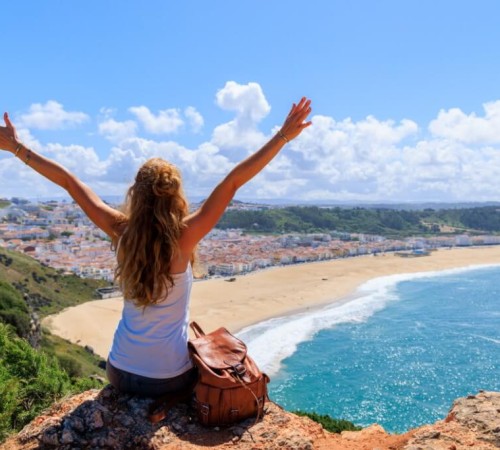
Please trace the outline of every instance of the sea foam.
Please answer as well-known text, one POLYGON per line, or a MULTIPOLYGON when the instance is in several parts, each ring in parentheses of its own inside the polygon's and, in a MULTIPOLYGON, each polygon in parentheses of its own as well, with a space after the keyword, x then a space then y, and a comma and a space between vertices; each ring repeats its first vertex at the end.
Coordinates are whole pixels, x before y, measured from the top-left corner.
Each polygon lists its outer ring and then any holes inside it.
POLYGON ((295 353, 298 344, 310 340, 319 330, 331 328, 342 323, 358 323, 367 321, 372 315, 381 310, 390 302, 399 300, 395 289, 398 283, 420 278, 450 275, 467 271, 500 266, 500 264, 483 264, 439 271, 432 271, 402 274, 374 278, 360 285, 353 295, 343 300, 335 302, 327 306, 290 315, 270 319, 242 329, 237 335, 247 344, 249 353, 256 361, 261 369, 271 376, 275 374, 280 370, 282 361, 295 353))

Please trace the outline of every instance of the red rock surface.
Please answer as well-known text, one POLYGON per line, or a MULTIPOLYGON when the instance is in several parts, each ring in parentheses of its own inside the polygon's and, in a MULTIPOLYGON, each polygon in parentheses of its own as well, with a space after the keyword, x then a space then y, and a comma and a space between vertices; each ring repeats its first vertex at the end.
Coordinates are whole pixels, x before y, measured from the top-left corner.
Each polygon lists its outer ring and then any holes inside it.
POLYGON ((468 449, 485 450, 500 448, 500 393, 484 392, 455 401, 447 418, 432 425, 427 425, 401 435, 388 434, 378 425, 373 425, 358 432, 328 433, 318 424, 308 419, 287 412, 270 402, 264 419, 255 424, 252 418, 233 426, 224 428, 207 428, 198 424, 190 407, 181 404, 172 409, 165 420, 155 425, 150 424, 146 417, 149 400, 120 395, 109 386, 101 390, 91 390, 59 402, 24 428, 20 433, 12 437, 0 447, 5 450, 52 449, 147 449, 152 450, 189 449, 279 449, 302 450, 312 449, 329 450, 462 450, 468 449))

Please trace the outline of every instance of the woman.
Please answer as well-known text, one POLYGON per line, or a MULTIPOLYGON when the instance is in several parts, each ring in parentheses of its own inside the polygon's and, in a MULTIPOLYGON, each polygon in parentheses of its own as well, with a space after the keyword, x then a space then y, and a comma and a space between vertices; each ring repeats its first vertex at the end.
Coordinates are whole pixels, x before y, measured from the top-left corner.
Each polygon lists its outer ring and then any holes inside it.
POLYGON ((190 214, 182 188, 180 173, 175 166, 159 158, 148 160, 138 171, 133 185, 129 188, 124 212, 113 209, 99 198, 90 188, 59 164, 42 156, 21 143, 7 113, 3 114, 6 127, 0 127, 0 148, 5 149, 45 177, 65 189, 97 226, 109 235, 116 249, 117 264, 116 275, 125 298, 123 313, 115 334, 107 365, 107 374, 111 383, 122 392, 154 397, 181 390, 191 384, 196 375, 187 349, 189 296, 192 283, 191 263, 196 245, 216 224, 238 189, 256 175, 275 157, 285 144, 296 137, 312 123, 306 120, 311 111, 310 101, 303 97, 298 104, 294 104, 283 125, 276 135, 259 150, 235 166, 213 191, 198 210, 190 214))

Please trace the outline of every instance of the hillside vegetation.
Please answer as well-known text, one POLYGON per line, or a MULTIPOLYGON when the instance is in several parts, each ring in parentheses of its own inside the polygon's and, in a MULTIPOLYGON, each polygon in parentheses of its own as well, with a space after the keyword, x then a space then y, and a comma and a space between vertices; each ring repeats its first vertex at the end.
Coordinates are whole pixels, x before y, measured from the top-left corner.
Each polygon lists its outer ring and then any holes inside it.
POLYGON ((28 307, 21 294, 8 283, 4 281, 0 281, 0 323, 4 323, 12 326, 18 336, 25 338, 28 336, 30 329, 30 317, 28 307))
POLYGON ((97 280, 85 280, 73 275, 63 275, 57 270, 44 266, 32 258, 25 255, 4 249, 0 249, 0 325, 10 327, 10 333, 24 339, 29 339, 31 343, 39 348, 47 360, 55 360, 59 370, 64 372, 72 385, 80 378, 87 379, 91 375, 104 376, 103 362, 101 358, 79 346, 51 334, 46 330, 41 330, 36 317, 58 312, 67 307, 82 303, 95 298, 95 289, 108 283, 97 280))
POLYGON ((59 271, 41 264, 39 261, 20 253, 0 248, 0 282, 8 283, 14 287, 21 293, 29 296, 29 302, 34 311, 44 316, 58 312, 67 307, 76 305, 96 298, 95 290, 99 287, 103 287, 110 284, 103 280, 82 279, 75 275, 64 275, 59 271))
POLYGON ((500 233, 500 209, 495 206, 473 208, 408 210, 403 210, 376 208, 323 208, 315 206, 292 207, 263 209, 259 210, 228 210, 218 223, 217 227, 222 229, 239 228, 249 232, 274 233, 288 233, 292 232, 303 233, 336 231, 341 232, 374 234, 390 237, 404 237, 414 235, 424 235, 444 233, 500 233))
POLYGON ((0 442, 9 434, 19 430, 54 402, 67 394, 80 391, 94 387, 101 387, 100 383, 87 378, 71 378, 66 371, 61 368, 56 358, 49 356, 44 352, 33 349, 27 341, 16 336, 12 328, 0 322, 0 442))

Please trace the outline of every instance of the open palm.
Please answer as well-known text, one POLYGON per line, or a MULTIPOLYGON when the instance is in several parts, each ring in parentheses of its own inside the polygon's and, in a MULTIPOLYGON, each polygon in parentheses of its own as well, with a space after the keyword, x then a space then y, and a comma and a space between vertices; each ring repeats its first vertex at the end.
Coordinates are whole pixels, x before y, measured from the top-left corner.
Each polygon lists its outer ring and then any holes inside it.
POLYGON ((19 141, 16 130, 9 118, 8 113, 4 113, 4 120, 6 126, 0 126, 0 149, 2 149, 13 152, 19 143, 19 141))

